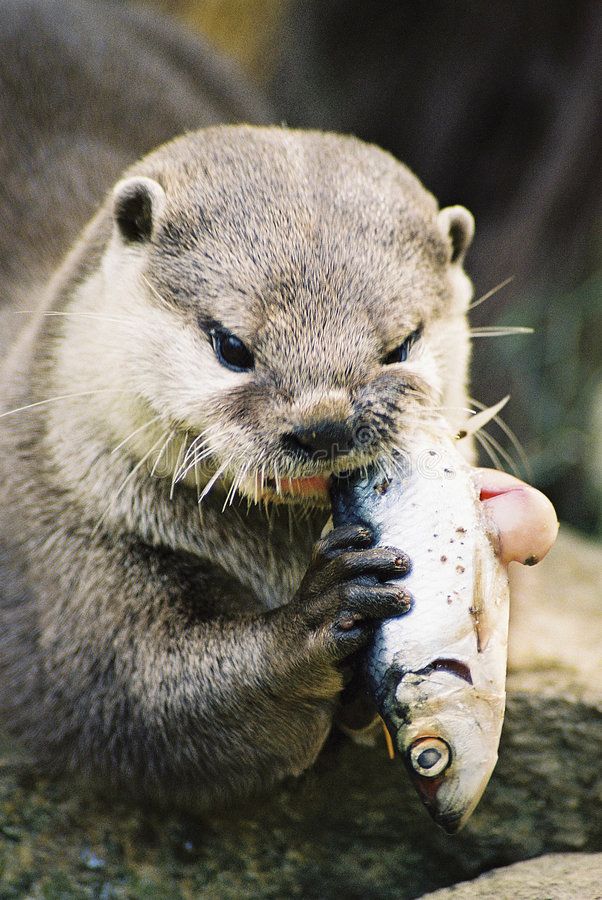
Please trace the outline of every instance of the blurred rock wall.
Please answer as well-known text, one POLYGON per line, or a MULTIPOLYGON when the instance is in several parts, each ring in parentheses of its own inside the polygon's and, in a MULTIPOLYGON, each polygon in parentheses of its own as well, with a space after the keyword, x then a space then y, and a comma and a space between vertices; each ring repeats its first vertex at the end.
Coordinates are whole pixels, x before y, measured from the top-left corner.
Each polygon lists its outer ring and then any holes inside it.
POLYGON ((536 335, 475 340, 473 395, 489 404, 510 391, 513 400, 503 413, 525 447, 531 468, 520 468, 519 455, 499 429, 492 432, 526 476, 549 493, 563 519, 593 533, 602 534, 602 437, 597 410, 602 402, 602 109, 602 6, 594 0, 527 0, 519 5, 487 0, 439 0, 425 5, 386 0, 171 0, 154 1, 209 34, 219 46, 236 56, 267 89, 283 122, 350 132, 385 147, 412 167, 443 204, 462 202, 476 214, 477 235, 467 263, 479 296, 510 276, 514 281, 473 313, 473 324, 515 324, 535 327, 536 335))
POLYGON ((279 29, 284 16, 286 0, 146 0, 147 5, 152 5, 208 36, 216 46, 236 59, 252 75, 265 83, 272 77, 277 59, 276 47, 279 29))

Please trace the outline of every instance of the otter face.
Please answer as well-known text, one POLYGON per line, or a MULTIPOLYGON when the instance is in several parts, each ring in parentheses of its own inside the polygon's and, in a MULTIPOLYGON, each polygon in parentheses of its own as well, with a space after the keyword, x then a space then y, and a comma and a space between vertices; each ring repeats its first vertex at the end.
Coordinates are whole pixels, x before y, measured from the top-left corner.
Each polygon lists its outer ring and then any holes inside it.
MULTIPOLYGON (((120 364, 132 389, 163 428, 188 436, 177 464, 179 479, 193 475, 202 486, 222 482, 252 498, 325 502, 328 475, 394 455, 445 406, 452 426, 461 415, 469 351, 465 315, 471 287, 462 270, 463 257, 472 235, 472 216, 459 206, 439 212, 436 203, 408 170, 384 152, 353 139, 318 133, 238 127, 211 129, 181 138, 146 158, 114 191, 113 234, 102 264, 106 307, 128 309, 127 352, 120 364)), ((142 431, 139 453, 154 440, 155 431, 142 431)))

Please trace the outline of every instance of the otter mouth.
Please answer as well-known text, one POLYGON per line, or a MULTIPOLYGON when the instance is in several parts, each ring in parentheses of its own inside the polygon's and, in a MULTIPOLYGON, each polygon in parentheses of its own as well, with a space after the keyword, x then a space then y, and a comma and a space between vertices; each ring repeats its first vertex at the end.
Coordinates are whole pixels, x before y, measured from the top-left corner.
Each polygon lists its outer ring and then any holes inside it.
POLYGON ((277 476, 264 471, 249 475, 236 483, 236 492, 247 498, 251 502, 263 504, 267 503, 311 506, 329 508, 331 483, 333 478, 347 478, 355 470, 361 468, 361 465, 343 468, 335 465, 315 474, 292 476, 277 476))
POLYGON ((297 504, 320 506, 328 505, 330 501, 329 497, 330 473, 323 475, 316 475, 301 477, 283 477, 276 478, 269 476, 264 478, 261 485, 258 479, 250 478, 240 484, 237 489, 250 500, 256 503, 297 504))
POLYGON ((292 478, 284 477, 277 480, 270 478, 266 479, 262 496, 269 495, 269 499, 277 499, 281 497, 288 501, 297 498, 301 500, 315 499, 320 500, 329 500, 329 477, 323 476, 309 476, 307 477, 292 478))
POLYGON ((330 491, 332 478, 347 478, 359 467, 340 469, 335 467, 318 474, 299 476, 295 477, 266 475, 260 479, 256 477, 249 477, 241 482, 238 486, 238 491, 251 500, 257 503, 292 504, 301 504, 319 507, 330 507, 330 491))

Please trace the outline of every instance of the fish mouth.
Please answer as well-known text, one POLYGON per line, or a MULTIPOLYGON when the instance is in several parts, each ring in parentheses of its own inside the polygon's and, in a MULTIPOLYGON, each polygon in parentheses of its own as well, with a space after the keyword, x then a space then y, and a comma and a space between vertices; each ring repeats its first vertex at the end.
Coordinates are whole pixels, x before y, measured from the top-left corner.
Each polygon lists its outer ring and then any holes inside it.
POLYGON ((469 803, 462 807, 442 808, 437 797, 438 792, 446 780, 445 776, 435 779, 427 779, 420 776, 410 770, 411 777, 418 794, 423 804, 436 824, 449 834, 455 834, 463 828, 480 800, 488 779, 486 779, 482 789, 476 795, 472 797, 469 803))
POLYGON ((432 811, 432 816, 434 821, 449 834, 454 834, 458 832, 462 829, 469 817, 471 813, 443 813, 432 811))
POLYGON ((460 831, 465 825, 473 813, 480 801, 490 778, 491 772, 487 772, 470 800, 459 807, 453 806, 446 809, 442 809, 435 807, 429 810, 432 816, 433 820, 449 834, 454 834, 460 831))

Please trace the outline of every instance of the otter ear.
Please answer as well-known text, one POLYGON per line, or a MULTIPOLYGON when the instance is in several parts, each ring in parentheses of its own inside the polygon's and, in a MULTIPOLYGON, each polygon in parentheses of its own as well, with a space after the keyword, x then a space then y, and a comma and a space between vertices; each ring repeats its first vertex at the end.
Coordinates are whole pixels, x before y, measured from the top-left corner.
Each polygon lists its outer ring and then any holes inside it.
POLYGON ((166 198, 163 188, 155 181, 147 177, 135 176, 118 182, 114 189, 113 196, 113 213, 116 225, 123 240, 126 244, 147 242, 151 238, 155 224, 164 207, 166 198))
POLYGON ((474 234, 475 225, 473 216, 467 209, 459 205, 443 208, 438 215, 438 221, 443 235, 451 242, 451 263, 462 263, 466 252, 471 244, 474 234))

